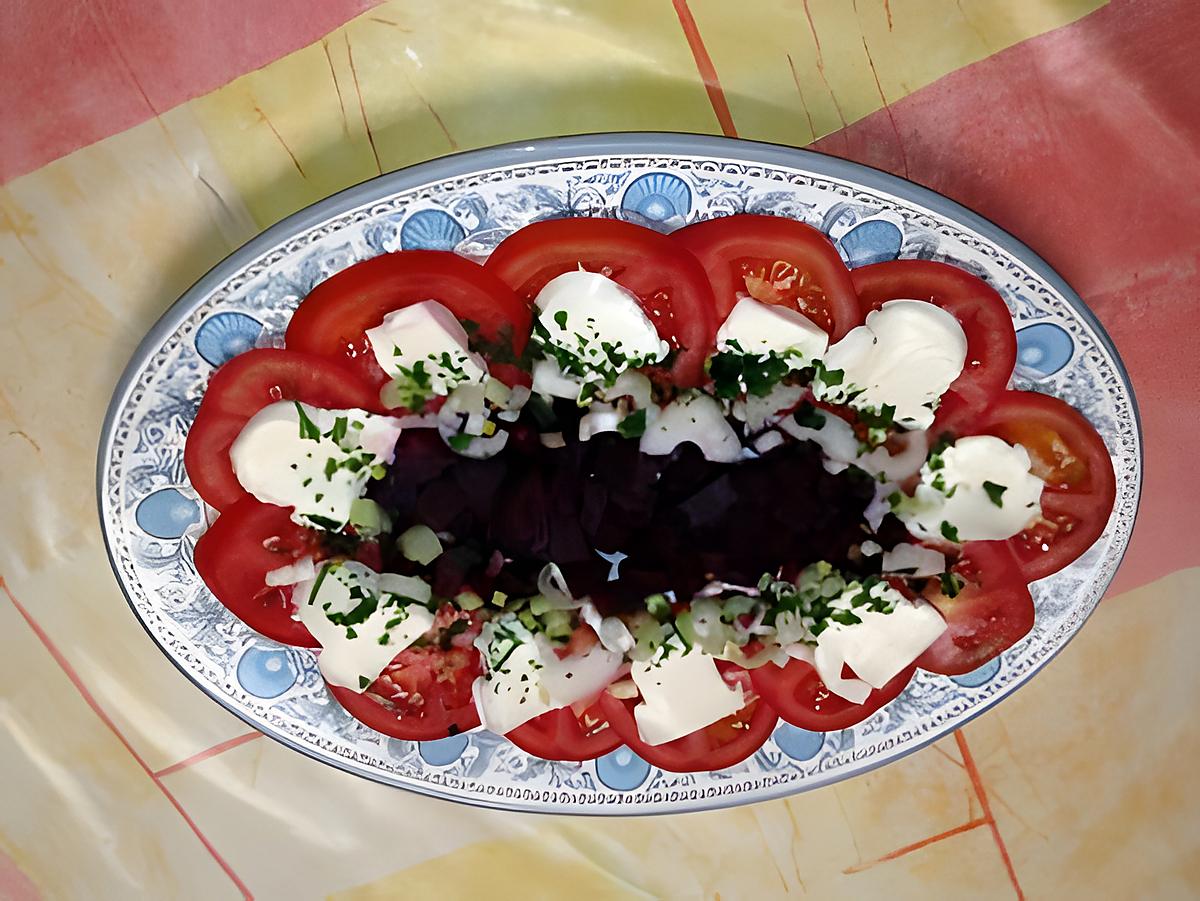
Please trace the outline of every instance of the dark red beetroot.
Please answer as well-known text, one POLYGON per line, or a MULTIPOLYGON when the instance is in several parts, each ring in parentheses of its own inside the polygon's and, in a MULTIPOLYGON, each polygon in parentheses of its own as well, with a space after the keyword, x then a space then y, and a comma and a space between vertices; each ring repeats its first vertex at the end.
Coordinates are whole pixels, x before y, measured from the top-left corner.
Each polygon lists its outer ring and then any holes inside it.
MULTIPOLYGON (((647 594, 674 590, 685 599, 712 579, 751 585, 765 572, 793 571, 819 559, 854 569, 846 550, 863 540, 862 512, 872 495, 872 484, 860 475, 826 473, 814 444, 788 442, 757 459, 733 464, 710 463, 693 444, 684 445, 668 458, 641 455, 637 441, 608 432, 583 443, 574 438, 580 411, 568 402, 555 407, 568 445, 552 450, 530 441, 511 441, 505 451, 490 460, 470 460, 449 450, 433 430, 411 430, 403 433, 387 477, 372 487, 371 496, 392 511, 398 532, 417 522, 454 536, 435 566, 434 591, 450 597, 466 584, 481 592, 497 589, 515 595, 534 593, 538 573, 547 562, 558 563, 576 595, 588 594, 606 611, 637 609, 647 594), (611 564, 599 554, 625 553, 617 580, 609 580, 611 564), (497 573, 498 553, 508 560, 497 573)), ((404 561, 388 560, 390 567, 404 569, 404 561)))

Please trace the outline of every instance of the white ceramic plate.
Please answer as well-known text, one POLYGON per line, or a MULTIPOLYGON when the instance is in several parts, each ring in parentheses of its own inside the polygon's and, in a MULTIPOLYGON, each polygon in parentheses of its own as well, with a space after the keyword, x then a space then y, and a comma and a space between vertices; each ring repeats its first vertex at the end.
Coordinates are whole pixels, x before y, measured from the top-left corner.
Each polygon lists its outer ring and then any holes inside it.
POLYGON ((753 802, 828 784, 888 763, 958 728, 1030 679, 1080 629, 1110 581, 1129 540, 1140 492, 1141 444, 1132 387, 1111 343, 1078 296, 1036 255, 1002 230, 944 197, 876 170, 810 152, 720 138, 659 134, 629 134, 556 139, 460 154, 379 177, 305 209, 265 232, 218 265, 172 306, 141 344, 113 395, 97 460, 101 520, 114 571, 137 617, 169 658, 200 688, 251 726, 315 759, 368 778, 449 799, 518 810, 619 815, 690 811, 753 802), (622 748, 592 763, 568 764, 537 760, 485 730, 426 743, 392 740, 354 721, 326 693, 311 652, 277 645, 248 630, 212 597, 195 572, 191 550, 209 515, 188 482, 182 461, 185 437, 209 376, 217 365, 251 346, 278 343, 297 302, 319 281, 359 260, 401 248, 440 248, 482 259, 507 234, 536 219, 566 216, 620 216, 667 232, 698 218, 755 211, 793 217, 825 230, 852 266, 899 257, 947 260, 985 277, 1006 300, 1018 329, 1019 357, 1015 386, 1063 397, 1092 420, 1112 454, 1117 480, 1116 508, 1101 540, 1071 567, 1033 586, 1038 622, 1025 640, 975 673, 953 679, 921 673, 898 700, 855 728, 822 736, 782 724, 763 748, 745 763, 720 772, 680 775, 659 771, 622 748))

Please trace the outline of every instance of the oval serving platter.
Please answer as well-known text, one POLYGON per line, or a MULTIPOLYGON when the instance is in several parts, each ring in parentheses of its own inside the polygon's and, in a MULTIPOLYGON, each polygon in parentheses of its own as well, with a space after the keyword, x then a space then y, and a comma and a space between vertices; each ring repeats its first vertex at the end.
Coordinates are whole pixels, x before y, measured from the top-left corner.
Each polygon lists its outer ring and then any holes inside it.
POLYGON ((956 203, 904 180, 850 162, 794 149, 722 138, 664 134, 618 134, 553 139, 463 153, 376 178, 297 213, 265 232, 215 267, 169 309, 138 348, 115 392, 102 433, 98 462, 99 511, 112 566, 134 612, 163 652, 202 690, 257 730, 316 759, 363 777, 448 799, 524 811, 620 815, 683 812, 755 802, 825 785, 885 764, 955 730, 1030 679, 1075 634, 1099 601, 1126 548, 1136 512, 1141 479, 1141 442, 1132 387, 1112 344, 1081 300, 1047 264, 1007 233, 956 203), (277 645, 244 627, 213 598, 197 575, 191 558, 195 540, 211 516, 190 486, 183 465, 184 438, 213 368, 249 347, 279 344, 293 308, 316 283, 356 261, 396 249, 437 248, 482 260, 507 234, 534 220, 567 216, 617 216, 667 232, 699 219, 743 211, 794 217, 824 230, 852 267, 899 257, 950 261, 987 279, 1002 294, 1015 320, 1019 349, 1014 386, 1059 396, 1084 412, 1105 439, 1117 474, 1117 503, 1105 533, 1089 552, 1065 570, 1032 586, 1038 617, 1031 635, 982 669, 953 679, 921 672, 898 700, 855 728, 823 735, 781 724, 761 750, 744 764, 714 773, 679 775, 654 769, 624 748, 584 765, 550 762, 531 757, 497 736, 482 730, 433 742, 401 742, 373 732, 350 717, 327 694, 310 651, 277 645))

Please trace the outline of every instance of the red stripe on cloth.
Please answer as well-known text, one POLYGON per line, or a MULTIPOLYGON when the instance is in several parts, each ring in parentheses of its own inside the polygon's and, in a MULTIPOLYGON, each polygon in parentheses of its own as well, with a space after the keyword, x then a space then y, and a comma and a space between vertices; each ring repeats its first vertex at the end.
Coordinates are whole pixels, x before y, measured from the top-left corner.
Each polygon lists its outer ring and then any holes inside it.
POLYGON ((701 37, 699 29, 686 0, 673 0, 673 4, 715 114, 725 136, 737 137, 736 128, 714 65, 701 37))
POLYGON ((184 769, 188 768, 248 742, 262 737, 262 733, 257 732, 243 734, 219 743, 155 772, 154 776, 160 779, 184 769))
POLYGON ((0 105, 6 125, 0 132, 0 184, 72 151, 126 129, 313 42, 361 12, 374 6, 377 0, 235 0, 68 0, 54 3, 19 0, 7 3, 0 24, 0 105))
POLYGON ((1 576, 0 588, 92 711, 117 739, 174 808, 211 856, 224 871, 246 899, 252 899, 253 895, 246 885, 209 840, 176 798, 152 770, 97 701, 78 672, 29 612, 14 596, 1 576))
POLYGON ((1195 478, 1192 448, 1200 442, 1200 426, 1188 412, 1195 409, 1194 361, 1200 357, 1200 245, 1200 81, 1194 74, 1195 36, 1200 30, 1200 5, 1192 0, 1117 0, 1071 25, 1031 39, 956 72, 817 143, 815 148, 902 174, 906 163, 911 178, 966 204, 1018 236, 1060 271, 1098 314, 1130 370, 1143 417, 1147 462, 1139 524, 1112 591, 1123 592, 1180 568, 1200 564, 1200 544, 1185 524, 1200 504, 1200 479, 1195 478))
POLYGON ((1024 901, 1025 896, 1021 887, 1012 861, 993 814, 983 781, 962 731, 958 730, 954 734, 963 762, 984 815, 983 820, 988 824, 1002 861, 1015 892, 1018 901, 1024 901))

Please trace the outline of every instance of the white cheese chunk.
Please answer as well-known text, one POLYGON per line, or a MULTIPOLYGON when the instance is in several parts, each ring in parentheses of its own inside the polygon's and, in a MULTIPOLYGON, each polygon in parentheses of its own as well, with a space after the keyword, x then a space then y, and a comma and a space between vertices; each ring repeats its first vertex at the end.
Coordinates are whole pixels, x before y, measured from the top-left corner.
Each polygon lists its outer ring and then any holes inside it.
POLYGON ((669 455, 682 443, 691 442, 700 448, 706 458, 715 462, 735 462, 742 459, 742 447, 735 431, 727 422, 721 405, 715 398, 699 392, 685 393, 664 407, 647 427, 640 441, 640 452, 653 456, 669 455))
POLYGON ((394 448, 401 431, 400 420, 356 409, 325 410, 291 401, 280 401, 263 408, 247 422, 230 448, 230 461, 241 486, 263 503, 295 508, 291 519, 301 524, 341 528, 348 522, 354 501, 362 495, 375 465, 393 462, 394 448))
POLYGON ((912 499, 901 504, 897 514, 912 534, 919 538, 943 540, 948 537, 942 527, 943 521, 956 531, 958 541, 997 540, 1016 535, 1041 514, 1040 499, 1044 482, 1030 471, 1031 461, 1027 451, 1020 445, 1011 445, 994 436, 968 436, 960 439, 940 455, 941 467, 934 469, 938 458, 934 457, 921 469, 921 480, 912 499))
POLYGON ((581 269, 564 273, 550 280, 535 298, 539 327, 534 337, 568 353, 578 362, 581 371, 575 374, 588 381, 592 375, 615 375, 627 369, 664 359, 670 346, 664 341, 632 292, 606 276, 581 269))
POLYGON ((660 745, 682 737, 714 723, 741 710, 746 703, 741 685, 731 687, 721 677, 714 658, 695 648, 684 654, 679 646, 668 643, 670 650, 665 658, 660 655, 649 661, 633 662, 631 675, 641 694, 642 702, 633 709, 640 738, 649 745, 660 745))
POLYGON ((361 691, 375 679, 396 656, 428 631, 434 623, 434 614, 425 607, 431 596, 430 587, 420 579, 392 574, 380 575, 361 563, 348 562, 323 565, 313 578, 297 584, 291 597, 298 617, 321 646, 318 666, 324 678, 332 684, 361 691))
POLYGON ((516 617, 506 616, 498 620, 487 623, 474 643, 484 661, 485 675, 477 678, 473 686, 473 695, 483 724, 494 733, 505 734, 534 718, 552 710, 595 697, 614 679, 623 662, 623 655, 609 650, 599 643, 583 654, 576 654, 560 659, 547 639, 540 635, 534 636, 516 617))
POLYGON ((814 389, 823 398, 837 402, 845 400, 852 390, 862 390, 848 402, 856 408, 878 410, 884 405, 894 406, 894 421, 907 428, 926 429, 932 424, 936 407, 950 385, 961 373, 966 360, 967 342, 961 326, 953 315, 930 303, 917 300, 892 300, 868 315, 864 325, 854 328, 842 339, 829 348, 823 359, 826 370, 843 372, 841 385, 830 387, 814 382, 814 389))
POLYGON ((380 325, 365 331, 376 360, 385 373, 394 378, 413 378, 417 367, 428 377, 430 390, 437 395, 446 395, 459 384, 484 382, 487 374, 486 362, 481 356, 470 351, 467 331, 452 312, 436 300, 427 300, 388 313, 380 325))
POLYGON ((799 368, 824 354, 828 346, 828 334, 798 311, 784 306, 765 304, 747 296, 738 301, 717 332, 717 349, 761 356, 770 353, 781 355, 787 354, 794 368, 799 368))
POLYGON ((891 613, 863 610, 854 611, 863 622, 847 626, 834 623, 820 634, 816 651, 816 667, 822 679, 831 691, 855 703, 862 703, 871 688, 881 688, 918 658, 946 629, 945 621, 933 606, 923 601, 912 602, 896 594, 896 605, 891 613), (858 678, 854 680, 842 680, 842 664, 848 665, 858 678))

